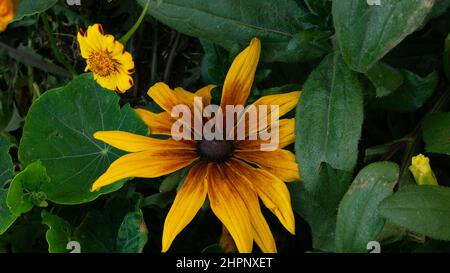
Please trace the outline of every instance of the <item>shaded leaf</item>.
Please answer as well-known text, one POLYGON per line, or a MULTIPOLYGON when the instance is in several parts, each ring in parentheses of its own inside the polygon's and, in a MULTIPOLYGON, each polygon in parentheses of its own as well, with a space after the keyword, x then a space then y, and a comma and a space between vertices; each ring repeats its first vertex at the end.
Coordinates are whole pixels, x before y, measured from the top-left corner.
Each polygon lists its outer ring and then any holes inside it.
POLYGON ((400 88, 390 95, 375 101, 375 107, 381 108, 397 112, 410 112, 422 107, 425 103, 432 95, 438 84, 439 78, 437 72, 434 72, 423 78, 407 70, 402 70, 401 72, 404 78, 404 83, 400 88))
POLYGON ((426 144, 426 151, 433 153, 438 153, 450 155, 450 113, 434 113, 429 115, 424 119, 423 124, 423 132, 424 140, 426 144))
POLYGON ((332 12, 337 36, 344 58, 351 68, 360 72, 366 72, 379 60, 406 37, 420 27, 421 27, 433 7, 435 0, 382 0, 382 5, 369 5, 367 1, 357 0, 341 0, 333 2, 332 12))
POLYGON ((23 19, 24 17, 41 13, 49 9, 53 6, 59 1, 57 0, 38 0, 40 1, 32 0, 20 0, 20 3, 15 14, 14 21, 19 21, 23 19))
MULTIPOLYGON (((322 38, 323 33, 313 32, 303 32, 314 27, 308 20, 308 11, 294 1, 288 0, 250 0, 242 1, 238 0, 218 1, 188 0, 166 0, 162 1, 153 1, 147 12, 158 20, 182 33, 192 36, 209 40, 220 45, 229 50, 233 49, 237 43, 242 46, 247 45, 254 36, 261 39, 263 46, 262 58, 267 61, 277 61, 294 62, 307 60, 322 56, 329 43, 328 36, 322 38)), ((138 0, 139 4, 144 5, 147 0, 138 0)))

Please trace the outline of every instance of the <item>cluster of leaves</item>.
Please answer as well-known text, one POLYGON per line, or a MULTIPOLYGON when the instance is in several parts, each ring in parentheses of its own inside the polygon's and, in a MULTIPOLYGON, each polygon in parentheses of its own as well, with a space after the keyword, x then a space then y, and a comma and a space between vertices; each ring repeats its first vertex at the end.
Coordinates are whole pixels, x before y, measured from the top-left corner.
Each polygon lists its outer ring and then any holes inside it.
MULTIPOLYGON (((147 0, 127 1, 83 1, 81 6, 69 6, 62 0, 22 0, 14 20, 0 38, 0 252, 68 252, 68 242, 80 242, 82 252, 159 252, 164 218, 180 183, 186 175, 183 171, 158 179, 135 179, 130 183, 119 182, 96 192, 89 191, 92 184, 122 152, 94 139, 93 133, 100 130, 120 130, 146 135, 147 129, 131 109, 135 106, 143 106, 156 111, 161 110, 144 95, 150 85, 161 80, 193 90, 208 83, 222 84, 233 57, 255 36, 262 41, 263 51, 250 101, 265 95, 282 93, 298 89, 303 91, 300 103, 292 116, 296 116, 296 143, 290 147, 296 154, 302 181, 289 184, 296 218, 297 236, 290 236, 267 214, 280 251, 367 252, 367 244, 372 241, 381 242, 383 251, 430 252, 450 250, 450 159, 450 103, 450 39, 445 40, 450 30, 450 0, 381 0, 379 6, 362 0, 225 0, 221 1, 189 0, 166 0, 152 1, 146 21, 127 47, 136 62, 136 86, 122 97, 98 86, 89 74, 72 77, 73 71, 82 72, 84 67, 78 52, 75 35, 77 29, 99 21, 109 33, 124 34, 133 23, 147 0), (413 155, 426 152, 441 186, 416 186, 408 170, 413 155), (55 41, 60 53, 52 46, 55 41)), ((220 224, 206 205, 174 243, 173 251, 196 252, 219 252, 220 224)))

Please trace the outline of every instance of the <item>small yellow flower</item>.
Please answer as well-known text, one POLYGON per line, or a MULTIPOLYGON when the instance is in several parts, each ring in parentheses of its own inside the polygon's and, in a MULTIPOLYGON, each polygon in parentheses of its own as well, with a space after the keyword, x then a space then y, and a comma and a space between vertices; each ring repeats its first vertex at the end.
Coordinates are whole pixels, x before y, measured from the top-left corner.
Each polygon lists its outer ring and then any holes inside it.
MULTIPOLYGON (((238 251, 242 253, 251 252, 255 241, 263 252, 277 252, 276 245, 271 231, 261 211, 260 200, 279 220, 290 233, 295 234, 295 222, 289 192, 285 182, 291 182, 300 180, 298 168, 294 153, 283 148, 294 142, 294 133, 295 123, 294 119, 280 119, 279 142, 277 149, 270 151, 262 151, 258 148, 266 141, 260 138, 253 140, 248 139, 242 140, 187 140, 177 141, 171 138, 165 140, 118 131, 103 131, 94 133, 94 137, 119 149, 129 152, 112 163, 105 173, 94 182, 91 190, 97 190, 122 179, 131 177, 152 178, 166 175, 186 167, 193 165, 183 183, 165 220, 162 242, 162 251, 166 253, 175 238, 192 220, 208 197, 213 212, 223 224, 233 239, 238 251)), ((135 111, 149 127, 152 133, 171 136, 171 128, 176 119, 171 116, 171 111, 175 105, 186 105, 195 110, 194 97, 202 97, 205 107, 211 103, 211 91, 215 86, 207 86, 194 93, 178 88, 173 90, 163 83, 158 83, 149 89, 148 94, 165 112, 157 114, 141 109, 135 111)), ((249 46, 236 57, 226 77, 222 93, 221 104, 222 110, 228 105, 245 105, 251 90, 260 55, 261 46, 259 40, 254 38, 249 46)), ((283 94, 265 96, 254 102, 253 106, 278 105, 280 117, 294 109, 300 99, 300 91, 283 94)))
POLYGON ((82 57, 86 59, 87 65, 85 71, 89 70, 93 72, 94 78, 98 83, 98 84, 107 89, 114 90, 121 93, 125 92, 132 87, 134 83, 132 77, 129 75, 134 72, 135 68, 131 54, 125 50, 124 46, 111 35, 105 35, 102 26, 99 24, 95 24, 88 27, 87 31, 80 30, 77 37, 80 47, 82 57))
POLYGON ((412 164, 409 168, 413 175, 417 184, 420 185, 438 185, 435 175, 430 167, 429 158, 428 158, 421 154, 418 155, 412 158, 412 164))
POLYGON ((4 31, 9 23, 13 20, 14 16, 15 8, 17 5, 18 1, 12 0, 0 0, 0 32, 4 31))

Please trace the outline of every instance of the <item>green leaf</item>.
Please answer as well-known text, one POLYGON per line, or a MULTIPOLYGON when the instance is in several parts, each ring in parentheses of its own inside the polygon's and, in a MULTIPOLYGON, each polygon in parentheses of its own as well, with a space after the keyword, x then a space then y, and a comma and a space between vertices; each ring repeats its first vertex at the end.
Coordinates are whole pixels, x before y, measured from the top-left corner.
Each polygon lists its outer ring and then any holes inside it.
POLYGON ((73 229, 70 223, 59 217, 50 213, 43 209, 41 216, 42 216, 42 223, 48 226, 49 228, 46 233, 46 239, 49 245, 48 249, 49 253, 66 253, 70 251, 67 248, 68 242, 72 241, 72 237, 73 229))
POLYGON ((32 0, 20 0, 20 3, 17 9, 14 19, 14 21, 19 21, 23 19, 24 17, 41 13, 49 9, 53 6, 59 1, 57 0, 38 0, 40 1, 32 0))
POLYGON ((46 72, 61 76, 66 78, 70 78, 71 76, 69 72, 63 68, 53 63, 49 60, 40 55, 30 48, 20 45, 16 48, 11 47, 1 42, 0 43, 0 48, 4 49, 8 54, 12 58, 19 62, 36 68, 46 72))
POLYGON ((148 239, 148 231, 144 220, 142 210, 137 211, 128 213, 125 217, 119 229, 116 242, 117 252, 122 253, 141 253, 148 239))
POLYGON ((434 113, 429 115, 424 119, 423 124, 423 132, 424 140, 426 144, 426 151, 433 153, 438 153, 450 155, 450 113, 434 113))
POLYGON ((404 78, 404 83, 400 88, 390 95, 375 101, 377 107, 397 112, 410 112, 422 107, 429 98, 430 98, 437 86, 439 81, 438 73, 434 72, 423 78, 407 70, 402 70, 401 72, 404 78))
POLYGON ((1 235, 6 232, 9 228, 15 221, 18 217, 13 214, 12 214, 8 207, 6 203, 7 195, 7 190, 6 190, 1 187, 0 188, 0 235, 1 235))
POLYGON ((4 136, 0 135, 0 188, 3 188, 3 185, 10 179, 14 176, 14 166, 12 160, 12 159, 9 153, 10 145, 10 141, 4 136))
POLYGON ((350 70, 343 61, 340 55, 336 53, 326 57, 316 69, 310 75, 304 86, 301 100, 298 105, 296 115, 296 154, 302 178, 308 191, 314 192, 319 182, 319 175, 322 163, 327 163, 334 169, 351 172, 356 164, 358 153, 358 143, 360 138, 363 119, 363 108, 362 87, 358 79, 358 75, 350 70))
POLYGON ((338 41, 340 45, 344 58, 351 68, 360 72, 366 72, 379 60, 406 37, 420 27, 421 27, 433 7, 435 0, 382 0, 380 5, 369 5, 367 1, 359 0, 340 0, 333 2, 332 12, 338 41))
POLYGON ((450 0, 438 0, 434 6, 432 12, 431 11, 431 16, 432 18, 437 17, 443 15, 446 11, 446 10, 450 8, 450 0))
POLYGON ((144 135, 147 133, 147 128, 128 105, 120 108, 118 104, 119 98, 116 94, 99 86, 92 78, 92 74, 85 74, 76 78, 64 87, 48 91, 33 103, 27 116, 19 149, 19 157, 22 163, 26 165, 38 160, 42 161, 52 182, 44 185, 42 190, 50 201, 60 204, 76 204, 92 201, 100 195, 112 192, 122 187, 123 182, 114 183, 97 192, 89 192, 93 183, 107 168, 113 161, 124 153, 100 141, 94 140, 93 135, 96 131, 111 130, 118 130, 131 132, 144 135))
MULTIPOLYGON (((188 0, 165 0, 163 1, 153 1, 147 12, 158 20, 182 33, 192 36, 209 40, 231 51, 237 43, 245 47, 254 36, 262 40, 263 48, 262 58, 266 61, 280 61, 291 62, 304 61, 322 56, 328 48, 329 40, 327 34, 317 31, 305 32, 313 27, 307 20, 309 12, 294 1, 288 0, 250 0, 242 1, 238 0, 218 1, 188 0)), ((138 0, 138 4, 144 5, 147 0, 138 0)))
POLYGON ((25 167, 27 168, 15 176, 10 185, 7 198, 7 204, 11 212, 17 216, 19 216, 31 210, 35 206, 47 207, 46 194, 42 190, 45 185, 50 183, 50 178, 47 176, 45 168, 39 160, 25 167))
POLYGON ((185 177, 186 177, 188 168, 184 168, 171 174, 166 177, 162 182, 159 188, 160 192, 169 192, 177 188, 180 183, 184 181, 185 177))
POLYGON ((434 239, 443 240, 450 240, 450 209, 450 190, 448 187, 434 186, 407 186, 402 188, 396 193, 389 197, 380 204, 380 214, 393 223, 403 227, 411 231, 422 234, 434 239))
POLYGON ((376 97, 382 97, 386 96, 390 94, 399 88, 403 83, 404 79, 402 73, 396 69, 386 64, 382 63, 377 63, 365 74, 370 80, 376 89, 376 97))
POLYGON ((42 222, 49 227, 46 236, 50 252, 64 253, 68 252, 67 248, 67 244, 72 241, 80 243, 80 253, 138 253, 142 251, 148 239, 148 233, 141 210, 139 209, 141 197, 139 193, 131 193, 128 197, 122 194, 116 195, 109 199, 103 209, 92 209, 87 212, 79 225, 75 227, 70 223, 59 216, 51 214, 45 211, 42 212, 42 222))
POLYGON ((363 253, 367 252, 366 246, 371 241, 375 241, 381 232, 385 223, 384 218, 379 215, 378 209, 379 203, 391 194, 398 178, 399 172, 399 168, 397 164, 388 162, 378 162, 369 165, 360 171, 342 200, 338 212, 336 230, 336 250, 339 252, 359 252, 363 253))
POLYGON ((96 210, 89 211, 81 223, 74 232, 74 236, 76 241, 80 242, 82 253, 113 253, 121 251, 124 252, 141 252, 147 240, 147 234, 144 221, 139 207, 141 195, 136 193, 129 198, 121 196, 117 196, 109 200, 102 211, 96 210), (138 213, 140 217, 137 217, 138 213))
POLYGON ((13 215, 7 206, 6 201, 7 195, 7 191, 3 187, 6 181, 10 180, 14 174, 14 166, 11 157, 9 153, 10 145, 10 141, 5 137, 0 135, 0 235, 4 233, 15 221, 18 218, 14 215, 13 215))
POLYGON ((445 73, 448 80, 450 80, 450 32, 445 41, 445 48, 443 56, 444 70, 445 73))
POLYGON ((311 228, 312 235, 313 249, 322 251, 331 252, 335 252, 335 242, 336 220, 339 203, 346 192, 352 179, 352 173, 333 169, 327 164, 323 164, 321 168, 319 182, 315 192, 307 191, 303 183, 289 183, 288 187, 291 193, 292 204, 294 211, 307 221, 311 228))

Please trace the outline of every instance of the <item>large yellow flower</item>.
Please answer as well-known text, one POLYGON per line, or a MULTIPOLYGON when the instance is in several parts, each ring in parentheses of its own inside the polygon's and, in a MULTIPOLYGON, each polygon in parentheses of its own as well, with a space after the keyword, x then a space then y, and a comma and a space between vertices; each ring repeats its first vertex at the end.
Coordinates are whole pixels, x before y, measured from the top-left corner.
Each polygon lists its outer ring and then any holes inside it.
POLYGON ((0 32, 4 31, 9 23, 13 20, 14 16, 15 8, 17 5, 18 1, 16 0, 0 0, 0 32))
POLYGON ((86 59, 87 65, 85 71, 89 70, 93 72, 94 78, 98 83, 98 84, 107 89, 114 90, 123 93, 132 87, 134 83, 132 77, 129 75, 134 72, 135 68, 131 54, 125 50, 124 46, 111 35, 105 35, 102 26, 99 24, 95 24, 88 27, 87 31, 80 30, 77 37, 80 47, 82 57, 86 59))
MULTIPOLYGON (((216 140, 189 140, 177 141, 172 138, 164 140, 118 131, 104 131, 95 133, 94 137, 129 153, 113 162, 106 172, 94 182, 92 191, 124 178, 134 177, 151 178, 168 174, 188 166, 193 165, 177 195, 165 221, 162 242, 162 251, 166 252, 175 238, 192 220, 208 196, 212 210, 229 232, 234 240, 237 248, 241 252, 251 252, 254 240, 263 252, 276 252, 276 245, 272 234, 260 208, 259 200, 276 215, 284 227, 291 233, 295 233, 295 223, 289 193, 285 183, 300 180, 294 153, 282 148, 294 142, 294 119, 282 119, 279 123, 280 128, 279 133, 280 143, 278 149, 267 151, 260 151, 261 139, 236 141, 216 140)), ((158 114, 140 109, 136 110, 138 114, 147 125, 153 134, 171 135, 171 127, 175 120, 171 115, 172 108, 176 105, 187 105, 194 109, 194 97, 201 96, 205 105, 210 105, 212 85, 193 93, 186 91, 181 88, 171 89, 164 83, 158 83, 149 89, 148 95, 166 111, 158 114)), ((239 54, 232 64, 224 83, 221 103, 222 109, 226 105, 245 105, 251 89, 260 54, 260 41, 254 38, 249 47, 239 54)), ((284 94, 262 97, 253 105, 279 105, 280 117, 294 108, 300 98, 300 91, 284 94)))

